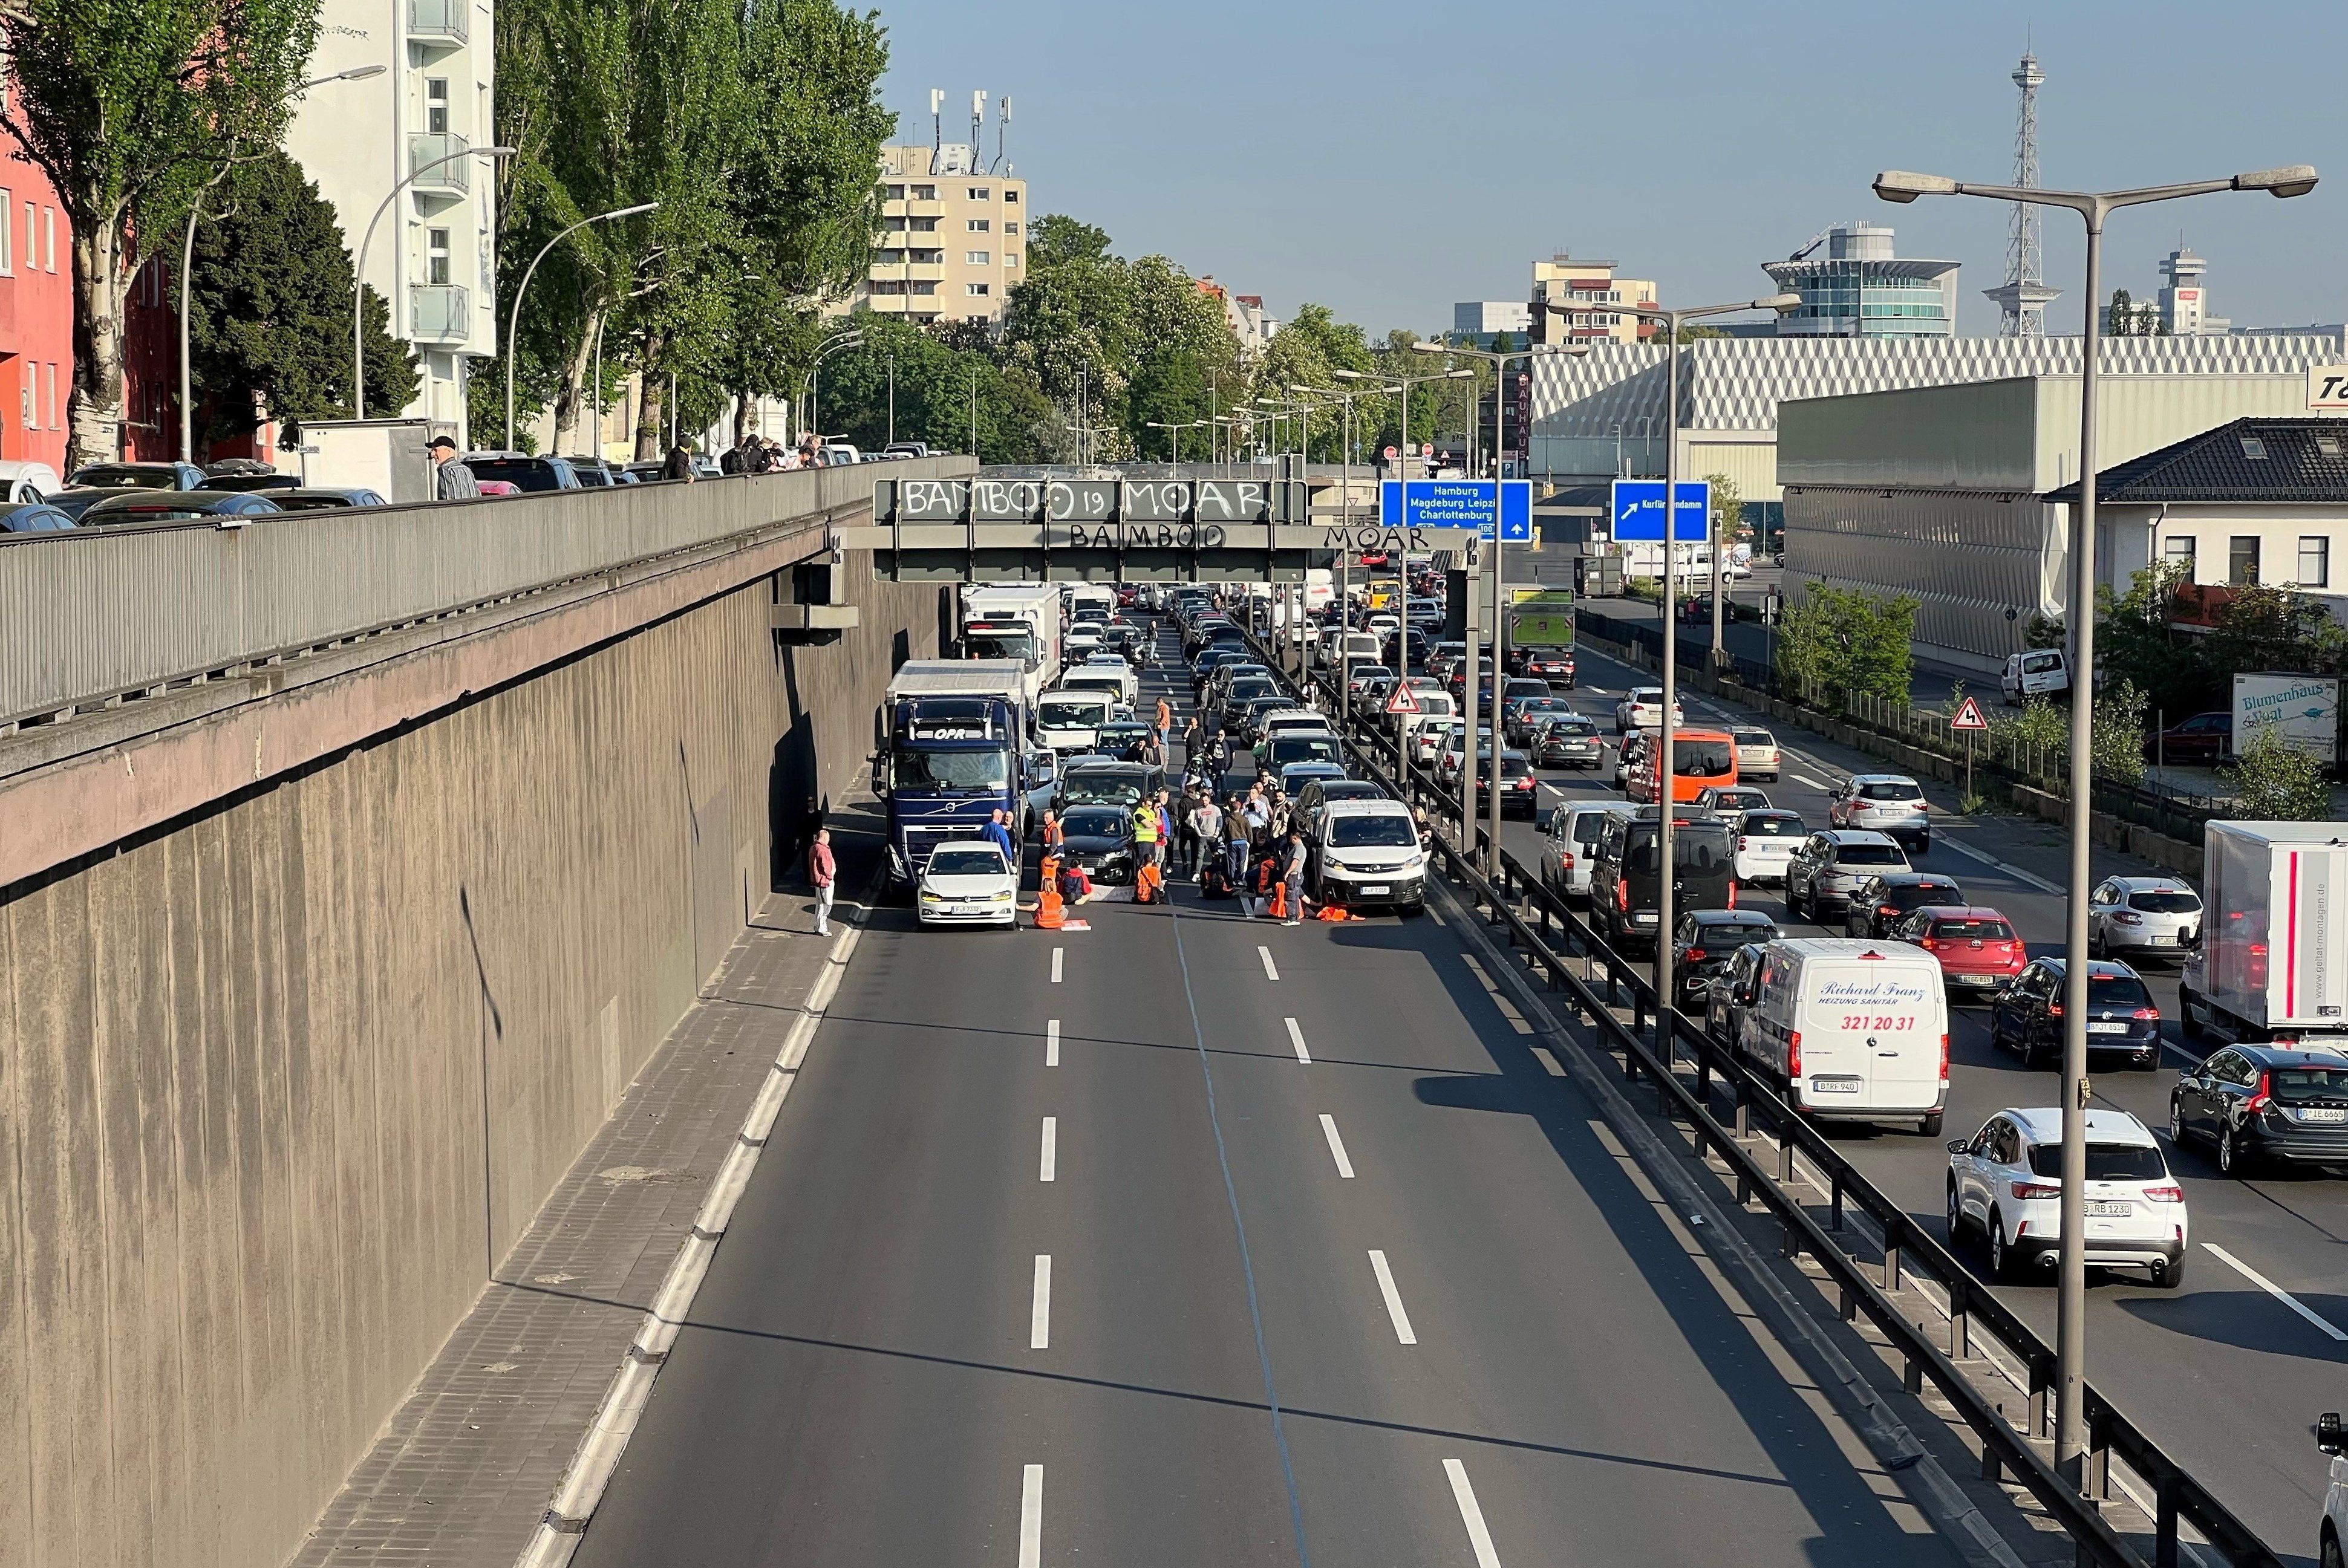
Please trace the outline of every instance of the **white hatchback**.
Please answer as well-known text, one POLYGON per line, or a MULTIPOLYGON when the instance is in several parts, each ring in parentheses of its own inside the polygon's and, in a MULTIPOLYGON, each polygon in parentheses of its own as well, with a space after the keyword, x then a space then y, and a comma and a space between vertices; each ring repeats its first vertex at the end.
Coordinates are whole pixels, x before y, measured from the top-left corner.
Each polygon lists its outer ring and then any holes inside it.
MULTIPOLYGON (((1616 707, 1616 726, 1618 734, 1639 729, 1660 729, 1663 723, 1663 692, 1658 688, 1633 688, 1616 707)), ((1685 723, 1684 706, 1675 701, 1673 705, 1672 722, 1675 728, 1685 723)))
POLYGON ((2088 910, 2089 950, 2092 957, 2172 958, 2182 960, 2197 939, 2203 917, 2202 901, 2188 884, 2172 876, 2114 876, 2098 885, 2090 895, 2088 910))
POLYGON ((983 841, 953 841, 934 848, 921 876, 916 898, 917 918, 922 925, 963 924, 1016 926, 1016 873, 994 843, 983 841))
POLYGON ((1749 809, 1738 815, 1735 856, 1735 877, 1739 884, 1784 883, 1787 863, 1809 832, 1799 815, 1781 809, 1749 809))
MULTIPOLYGON (((2050 1108, 2003 1110, 1989 1119, 1973 1139, 1951 1143, 1946 1194, 1949 1238, 1952 1245, 1969 1232, 1986 1237, 1992 1279, 2013 1280, 2033 1267, 2052 1271, 2060 1237, 2062 1112, 2050 1108)), ((2173 1289, 2184 1277, 2189 1235, 2185 1194, 2149 1130, 2137 1117, 2116 1110, 2091 1109, 2086 1113, 2085 1255, 2089 1266, 2146 1268, 2156 1286, 2173 1289)))

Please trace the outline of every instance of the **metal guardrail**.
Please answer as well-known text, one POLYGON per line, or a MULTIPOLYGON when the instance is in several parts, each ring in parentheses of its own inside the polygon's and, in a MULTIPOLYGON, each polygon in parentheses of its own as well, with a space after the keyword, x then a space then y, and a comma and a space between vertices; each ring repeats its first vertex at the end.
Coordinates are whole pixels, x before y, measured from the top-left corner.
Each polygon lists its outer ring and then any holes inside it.
POLYGON ((674 484, 617 487, 442 504, 298 512, 214 522, 0 536, 0 730, 455 611, 788 523, 869 508, 874 476, 938 479, 973 471, 969 457, 946 457, 674 484))
MULTIPOLYGON (((2032 1432, 2044 1430, 2056 1368, 2055 1353, 1931 1233, 1879 1189, 1756 1075, 1672 1008, 1660 1008, 1653 986, 1505 849, 1497 852, 1498 880, 1487 879, 1440 831, 1433 835, 1435 855, 1476 906, 1488 911, 1578 1020, 1594 1027, 1605 1050, 1620 1058, 1625 1082, 1652 1082, 1657 1113, 1687 1132, 1694 1155, 1711 1153, 1727 1166, 1740 1207, 1757 1198, 1783 1227, 1787 1256, 1810 1255, 1837 1287, 1844 1317, 1863 1313, 1904 1361, 1903 1383, 1912 1393, 1930 1382, 1982 1443, 1985 1476, 2016 1480, 2074 1541, 2080 1563, 2142 1568, 2142 1560, 2086 1493, 2109 1497, 2115 1458, 2150 1490, 2156 1568, 2178 1568, 2181 1523, 2189 1522, 2230 1568, 2281 1568, 2281 1560, 2239 1518, 2089 1384, 2085 1391, 2087 1492, 2070 1485, 1959 1368, 1978 1335, 1994 1340, 2024 1371, 2032 1432), (1948 1294, 1949 1344, 1941 1347, 1890 1298, 1906 1272, 1922 1273, 1948 1294), (1884 1241, 1880 1266, 1858 1259, 1835 1240, 1852 1205, 1873 1220, 1884 1241), (1826 1176, 1828 1217, 1824 1223, 1789 1192, 1797 1151, 1826 1176), (1777 1170, 1765 1170, 1747 1143, 1756 1120, 1776 1139, 1777 1170), (1727 1123, 1715 1114, 1715 1085, 1731 1097, 1727 1123), (1573 964, 1603 971, 1604 998, 1573 964), (1693 1085, 1679 1071, 1683 1056, 1694 1071, 1693 1085), (1627 996, 1631 1023, 1614 1015, 1627 996)), ((1357 723, 1351 738, 1365 770, 1397 798, 1457 813, 1457 797, 1435 786, 1377 723, 1357 723), (1397 772, 1389 774, 1371 753, 1392 758, 1397 772)), ((1311 682, 1327 698, 1335 694, 1325 675, 1311 682)))

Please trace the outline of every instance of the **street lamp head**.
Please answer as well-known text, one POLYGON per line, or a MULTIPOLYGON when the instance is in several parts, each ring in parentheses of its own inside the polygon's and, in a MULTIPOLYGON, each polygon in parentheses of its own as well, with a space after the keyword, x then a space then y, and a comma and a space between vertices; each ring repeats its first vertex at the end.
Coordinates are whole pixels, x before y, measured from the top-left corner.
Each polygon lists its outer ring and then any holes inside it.
POLYGON ((1803 302, 1802 295, 1793 292, 1785 292, 1754 301, 1751 308, 1775 311, 1782 314, 1788 313, 1800 306, 1803 302))
POLYGON ((353 81, 367 79, 386 74, 388 67, 382 64, 376 63, 355 67, 335 74, 324 79, 332 81, 353 81))
POLYGON ((1410 346, 1414 351, 1434 354, 1445 354, 1453 352, 1450 344, 1426 340, 1413 341, 1410 346))
POLYGON ((1473 369, 1466 367, 1460 367, 1449 371, 1445 374, 1444 379, 1469 379, 1474 377, 1476 374, 1473 369))
POLYGON ((1958 193, 1958 183, 1950 178, 1898 170, 1886 170, 1879 173, 1873 183, 1874 192, 1883 200, 1901 204, 1911 203, 1922 195, 1949 195, 1958 193))
POLYGON ((1334 377, 1349 381, 1375 379, 1370 374, 1348 368, 1334 368, 1331 373, 1334 377))
POLYGON ((2235 175, 2230 183, 2236 190, 2264 190, 2280 199, 2302 196, 2312 190, 2318 182, 2317 171, 2310 165, 2299 164, 2235 175))
POLYGON ((661 203, 658 200, 609 211, 602 216, 606 218, 616 219, 650 212, 659 208, 661 203))

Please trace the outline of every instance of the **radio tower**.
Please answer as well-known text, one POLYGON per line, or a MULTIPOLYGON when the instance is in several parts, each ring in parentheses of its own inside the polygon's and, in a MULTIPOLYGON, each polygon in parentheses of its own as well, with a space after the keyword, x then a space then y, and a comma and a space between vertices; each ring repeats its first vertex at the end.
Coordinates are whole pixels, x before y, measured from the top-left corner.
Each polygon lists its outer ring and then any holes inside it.
MULTIPOLYGON (((2039 209, 2034 204, 2016 202, 2011 214, 2005 283, 1983 292, 2001 307, 2001 337, 2032 339, 2044 337, 2043 309, 2061 292, 2044 284, 2039 209)), ((2046 78, 2034 53, 2026 52, 2011 77, 2019 92, 2014 185, 2034 190, 2040 184, 2036 138, 2035 94, 2046 78)))

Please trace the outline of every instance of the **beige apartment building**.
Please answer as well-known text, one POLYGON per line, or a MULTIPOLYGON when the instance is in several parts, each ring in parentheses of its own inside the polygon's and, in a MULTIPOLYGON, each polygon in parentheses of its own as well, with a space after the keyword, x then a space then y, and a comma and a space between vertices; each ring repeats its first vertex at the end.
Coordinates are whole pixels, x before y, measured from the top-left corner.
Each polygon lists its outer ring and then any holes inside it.
POLYGON ((1563 252, 1532 263, 1531 337, 1534 343, 1592 342, 1641 343, 1652 338, 1654 324, 1633 315, 1604 310, 1606 303, 1656 303, 1658 296, 1655 282, 1618 277, 1616 261, 1572 258, 1563 252), (1544 308, 1550 302, 1578 307, 1560 314, 1544 308))
POLYGON ((868 276, 836 310, 898 313, 918 322, 1000 319, 1010 287, 1025 276, 1025 241, 1029 210, 1025 179, 981 169, 973 149, 963 143, 938 147, 892 146, 881 149, 882 231, 868 276))

